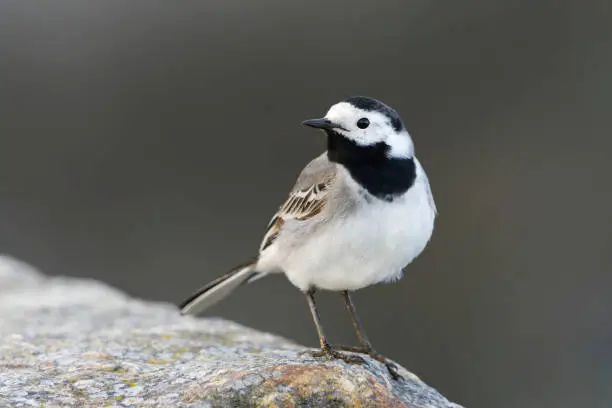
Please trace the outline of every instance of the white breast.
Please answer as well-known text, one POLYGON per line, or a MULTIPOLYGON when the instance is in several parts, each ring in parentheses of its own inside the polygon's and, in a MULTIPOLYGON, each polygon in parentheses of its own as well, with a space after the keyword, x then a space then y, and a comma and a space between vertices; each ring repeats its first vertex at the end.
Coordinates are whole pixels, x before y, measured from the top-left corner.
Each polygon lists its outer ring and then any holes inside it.
POLYGON ((278 254, 278 267, 283 270, 294 285, 303 290, 313 287, 328 290, 356 290, 380 282, 399 278, 404 267, 423 251, 432 234, 436 210, 434 205, 426 175, 417 160, 417 176, 414 185, 401 197, 389 202, 370 197, 357 205, 354 210, 344 217, 336 217, 299 245, 293 247, 288 253, 278 254))

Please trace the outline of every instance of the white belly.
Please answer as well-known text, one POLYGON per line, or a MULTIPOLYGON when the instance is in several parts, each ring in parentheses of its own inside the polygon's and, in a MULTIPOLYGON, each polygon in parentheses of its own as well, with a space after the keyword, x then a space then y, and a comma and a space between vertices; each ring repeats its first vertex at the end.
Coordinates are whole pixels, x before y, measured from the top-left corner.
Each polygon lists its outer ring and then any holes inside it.
POLYGON ((278 266, 295 286, 303 290, 314 287, 326 290, 356 290, 380 282, 401 278, 402 269, 421 253, 432 235, 435 213, 426 181, 419 180, 404 196, 391 202, 374 199, 369 204, 361 206, 351 215, 343 219, 338 219, 328 224, 298 247, 293 247, 290 253, 278 257, 278 266))

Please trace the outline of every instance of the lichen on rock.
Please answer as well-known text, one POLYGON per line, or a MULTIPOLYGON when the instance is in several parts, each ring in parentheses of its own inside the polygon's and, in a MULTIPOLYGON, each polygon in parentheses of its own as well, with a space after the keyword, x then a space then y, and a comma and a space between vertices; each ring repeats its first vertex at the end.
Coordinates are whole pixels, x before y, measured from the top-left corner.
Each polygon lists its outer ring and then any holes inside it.
POLYGON ((459 408, 405 369, 399 369, 404 379, 396 382, 390 378, 385 367, 374 360, 366 359, 366 366, 349 365, 340 361, 325 361, 311 357, 305 348, 281 337, 256 331, 223 319, 181 317, 173 305, 137 300, 103 284, 92 280, 46 277, 28 266, 7 257, 0 257, 0 407, 126 407, 374 407, 459 408))

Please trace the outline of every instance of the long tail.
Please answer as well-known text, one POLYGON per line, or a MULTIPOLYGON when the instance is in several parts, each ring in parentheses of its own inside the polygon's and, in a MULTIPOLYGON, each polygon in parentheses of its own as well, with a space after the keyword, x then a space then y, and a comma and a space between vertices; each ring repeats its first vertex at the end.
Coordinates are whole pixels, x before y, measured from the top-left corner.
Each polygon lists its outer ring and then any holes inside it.
POLYGON ((223 275, 204 286, 184 301, 180 306, 180 311, 182 315, 189 315, 198 314, 226 297, 243 284, 257 279, 262 275, 254 270, 255 262, 250 263, 236 267, 231 271, 223 275))

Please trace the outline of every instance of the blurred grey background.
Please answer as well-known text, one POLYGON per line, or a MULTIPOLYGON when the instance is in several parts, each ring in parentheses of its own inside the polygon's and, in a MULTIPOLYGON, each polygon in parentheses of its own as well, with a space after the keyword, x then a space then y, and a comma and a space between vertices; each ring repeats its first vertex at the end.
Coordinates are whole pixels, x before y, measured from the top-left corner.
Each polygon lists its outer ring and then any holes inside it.
MULTIPOLYGON (((610 1, 560 1, 518 2, 481 0, 435 2, 425 0, 308 2, 219 0, 194 2, 78 1, 1 1, 0 6, 0 251, 23 259, 49 273, 99 278, 138 297, 177 302, 196 288, 254 254, 267 221, 285 196, 302 166, 324 148, 324 135, 301 127, 300 120, 322 115, 333 102, 358 93, 379 98, 399 110, 416 142, 419 157, 429 173, 440 214, 432 242, 399 284, 378 286, 358 292, 355 301, 374 344, 382 352, 397 359, 451 399, 470 407, 608 407, 612 404, 611 239, 612 175, 610 105, 612 101, 611 5, 610 1)), ((318 343, 305 300, 283 277, 258 281, 210 312, 314 346, 318 343)), ((322 295, 322 316, 333 342, 355 342, 349 321, 337 294, 322 295)))

